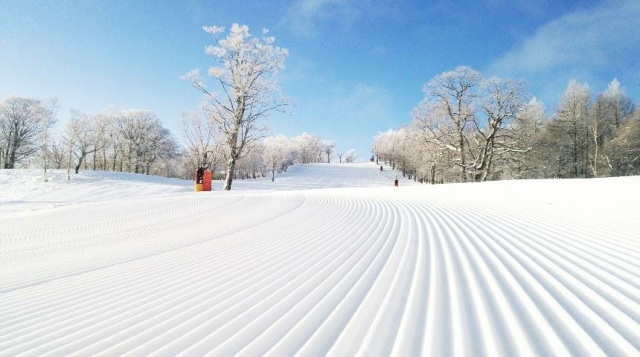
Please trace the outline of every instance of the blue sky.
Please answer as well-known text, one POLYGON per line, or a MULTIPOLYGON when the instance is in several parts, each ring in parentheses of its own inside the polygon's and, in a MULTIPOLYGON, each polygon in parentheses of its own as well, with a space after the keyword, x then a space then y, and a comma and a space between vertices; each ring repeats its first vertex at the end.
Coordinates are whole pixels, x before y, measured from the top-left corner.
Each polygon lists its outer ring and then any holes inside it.
POLYGON ((204 70, 212 64, 203 47, 214 42, 201 28, 205 25, 229 26, 235 22, 248 25, 255 35, 266 27, 276 39, 276 45, 287 48, 290 53, 279 79, 284 94, 293 99, 292 115, 275 114, 268 120, 273 132, 290 136, 306 132, 337 141, 337 149, 343 152, 353 147, 363 159, 370 155, 371 137, 380 131, 403 126, 411 121, 410 111, 423 98, 421 87, 436 75, 462 65, 470 66, 484 74, 524 80, 529 93, 542 101, 550 113, 570 79, 588 83, 592 93, 600 93, 615 76, 635 103, 640 103, 640 0, 462 0, 301 0, 279 1, 144 1, 94 0, 88 1, 2 0, 0 15, 0 98, 17 95, 43 99, 57 96, 60 103, 59 119, 64 122, 72 108, 87 112, 101 112, 109 108, 153 110, 179 139, 179 113, 197 108, 201 95, 179 76, 194 68, 204 70))

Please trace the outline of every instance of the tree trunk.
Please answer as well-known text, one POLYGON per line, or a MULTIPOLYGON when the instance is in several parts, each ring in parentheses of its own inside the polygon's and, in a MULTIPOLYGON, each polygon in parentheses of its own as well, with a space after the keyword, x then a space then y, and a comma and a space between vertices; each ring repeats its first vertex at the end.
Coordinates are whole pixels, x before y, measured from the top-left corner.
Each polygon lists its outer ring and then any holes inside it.
POLYGON ((79 156, 77 165, 75 167, 75 173, 78 174, 79 172, 80 166, 81 168, 82 163, 86 156, 86 154, 82 153, 83 154, 79 156))
POLYGON ((104 148, 103 146, 102 155, 102 170, 107 171, 108 171, 107 157, 106 152, 106 144, 104 148))
POLYGON ((461 128, 458 128, 458 133, 459 135, 458 140, 458 144, 460 152, 461 176, 461 182, 466 182, 467 180, 466 161, 464 136, 461 128))
POLYGON ((233 179, 233 173, 235 169, 236 160, 232 157, 231 156, 228 161, 227 169, 224 186, 223 190, 227 191, 231 190, 232 183, 233 179))
POLYGON ((70 173, 72 161, 73 153, 73 142, 74 138, 72 137, 70 141, 68 156, 67 169, 67 180, 70 180, 70 173))
POLYGON ((431 184, 435 184, 436 165, 435 163, 434 163, 431 164, 430 176, 431 184))
POLYGON ((5 164, 5 169, 14 169, 15 167, 16 158, 17 154, 17 149, 18 143, 14 142, 12 146, 10 146, 10 152, 9 150, 8 160, 5 164))

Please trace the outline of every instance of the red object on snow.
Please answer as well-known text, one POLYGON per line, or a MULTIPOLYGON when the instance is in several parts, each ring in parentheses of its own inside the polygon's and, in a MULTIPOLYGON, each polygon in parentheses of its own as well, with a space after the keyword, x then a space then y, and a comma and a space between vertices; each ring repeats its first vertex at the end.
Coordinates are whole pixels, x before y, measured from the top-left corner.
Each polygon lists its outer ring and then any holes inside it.
POLYGON ((205 170, 203 174, 202 186, 202 190, 205 191, 211 191, 212 172, 209 170, 205 170))

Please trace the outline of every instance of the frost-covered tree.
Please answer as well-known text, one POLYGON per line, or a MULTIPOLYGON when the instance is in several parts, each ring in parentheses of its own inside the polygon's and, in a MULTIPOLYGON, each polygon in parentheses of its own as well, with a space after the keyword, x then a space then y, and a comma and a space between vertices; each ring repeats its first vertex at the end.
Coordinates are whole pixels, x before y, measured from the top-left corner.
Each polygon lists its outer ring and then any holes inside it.
POLYGON ((511 136, 504 130, 506 126, 514 122, 522 107, 523 90, 520 82, 493 77, 481 81, 478 103, 480 115, 472 115, 473 127, 470 155, 473 161, 471 167, 475 181, 485 181, 492 168, 494 158, 501 157, 506 153, 523 151, 516 138, 511 136))
POLYGON ((540 145, 540 141, 547 117, 543 103, 533 97, 528 103, 524 104, 513 122, 509 125, 507 125, 506 130, 509 136, 509 140, 513 140, 520 149, 509 153, 505 158, 505 164, 510 170, 510 176, 514 178, 542 178, 546 177, 543 163, 548 153, 545 152, 546 148, 540 145))
POLYGON ((460 67, 437 76, 426 84, 423 90, 425 97, 413 111, 413 121, 410 130, 418 133, 418 148, 422 151, 420 155, 409 153, 405 154, 417 167, 413 168, 407 167, 411 171, 426 173, 419 163, 430 167, 427 181, 435 182, 435 173, 441 173, 448 180, 452 179, 451 170, 455 166, 459 173, 457 181, 484 181, 494 171, 499 174, 501 170, 494 170, 497 164, 503 165, 514 157, 514 153, 528 151, 518 143, 518 134, 514 131, 519 127, 514 124, 523 106, 523 88, 520 82, 495 77, 483 78, 479 73, 468 67, 460 67))
POLYGON ((160 121, 156 121, 150 126, 149 131, 144 143, 144 147, 141 152, 142 172, 147 175, 153 174, 157 174, 160 166, 164 166, 167 161, 177 155, 179 146, 177 142, 170 131, 162 125, 160 121))
POLYGON ((395 130, 390 130, 380 133, 374 137, 374 149, 377 153, 378 158, 390 166, 395 169, 401 165, 405 159, 404 153, 406 149, 412 145, 407 143, 407 137, 405 129, 395 130))
POLYGON ((266 162, 266 165, 271 172, 272 176, 272 183, 275 179, 275 173, 285 166, 288 157, 293 148, 292 143, 288 138, 282 135, 276 135, 278 136, 268 137, 263 141, 264 148, 263 157, 266 162))
POLYGON ((280 96, 275 77, 284 66, 284 61, 288 54, 286 49, 274 46, 275 38, 267 35, 268 31, 263 29, 263 37, 259 38, 251 35, 248 27, 233 23, 227 38, 216 37, 224 32, 224 28, 215 26, 202 27, 205 31, 216 38, 216 45, 207 46, 205 52, 216 62, 207 72, 217 85, 218 91, 207 89, 198 69, 189 72, 183 77, 207 97, 205 109, 218 126, 218 130, 224 135, 227 152, 227 166, 224 190, 230 190, 231 188, 236 161, 246 154, 245 150, 254 142, 260 138, 260 134, 266 129, 261 122, 271 111, 282 109, 288 103, 280 96))
POLYGON ((268 169, 267 165, 264 159, 264 150, 265 148, 263 142, 254 142, 252 146, 248 152, 239 162, 241 166, 239 170, 235 170, 240 172, 242 178, 245 179, 251 178, 254 179, 261 177, 265 177, 268 169))
POLYGON ((564 147, 563 152, 569 155, 567 162, 568 169, 567 176, 572 177, 588 176, 590 138, 587 125, 589 110, 590 92, 587 84, 579 84, 575 80, 571 80, 562 96, 556 113, 556 117, 559 122, 559 128, 562 134, 559 144, 564 147))
POLYGON ((590 92, 587 84, 580 84, 572 79, 562 95, 554 115, 542 125, 542 129, 533 148, 533 155, 538 165, 538 173, 535 177, 552 177, 557 178, 588 177, 594 174, 593 165, 595 146, 593 142, 593 131, 589 128, 591 115, 590 92))
POLYGON ((423 89, 425 97, 414 112, 414 118, 419 121, 423 121, 421 125, 430 142, 455 153, 457 157, 456 164, 460 169, 461 180, 465 182, 468 178, 467 172, 469 167, 467 160, 469 156, 468 139, 468 133, 475 114, 476 90, 480 83, 481 77, 479 73, 469 67, 461 66, 452 71, 445 72, 435 77, 426 84, 423 89))
POLYGON ((215 173, 217 168, 221 166, 224 158, 224 154, 221 144, 222 141, 215 124, 212 120, 208 120, 202 112, 191 112, 182 114, 182 133, 186 143, 186 154, 192 163, 191 171, 195 171, 199 166, 209 167, 215 173))
POLYGON ((427 164, 435 164, 429 154, 424 150, 421 136, 419 132, 416 128, 410 126, 396 130, 390 130, 380 133, 373 138, 374 147, 373 150, 379 161, 383 161, 393 168, 401 171, 404 177, 413 178, 417 181, 428 180, 427 164))
POLYGON ((605 91, 596 100, 591 111, 590 129, 594 137, 595 152, 594 155, 594 172, 598 172, 598 165, 600 161, 604 161, 609 169, 609 174, 616 176, 623 172, 615 168, 620 166, 616 163, 626 161, 625 156, 618 156, 625 151, 615 150, 610 150, 610 143, 615 140, 616 149, 620 147, 620 140, 616 140, 618 137, 627 135, 627 133, 620 133, 620 127, 630 127, 626 124, 633 115, 635 106, 626 94, 619 81, 614 78, 605 91))
POLYGON ((346 163, 351 163, 355 162, 357 158, 357 154, 355 150, 353 149, 349 149, 345 154, 344 159, 346 163))
POLYGON ((297 152, 297 156, 298 162, 303 164, 316 163, 320 162, 323 154, 325 150, 325 145, 322 139, 315 135, 309 134, 305 132, 300 135, 293 138, 292 140, 294 143, 297 152))
POLYGON ((48 153, 50 140, 50 127, 54 125, 57 120, 56 116, 58 108, 58 102, 57 98, 52 98, 46 106, 43 119, 41 123, 42 126, 41 131, 41 156, 44 173, 44 181, 47 182, 48 180, 48 175, 49 157, 48 153))
POLYGON ((626 94, 619 81, 615 78, 614 78, 602 96, 606 103, 608 108, 607 117, 609 123, 613 128, 614 133, 625 121, 633 115, 635 108, 635 106, 626 94))
POLYGON ((36 154, 42 146, 40 142, 42 139, 41 134, 54 123, 52 110, 53 106, 49 106, 42 101, 30 98, 18 97, 10 97, 0 102, 0 166, 5 169, 13 169, 18 162, 29 158, 36 154))
POLYGON ((336 142, 333 140, 324 140, 322 141, 323 147, 323 151, 324 153, 327 157, 327 163, 331 163, 331 157, 333 154, 335 148, 336 142))
POLYGON ((636 110, 635 114, 619 126, 616 137, 610 143, 609 155, 606 158, 606 163, 612 175, 620 176, 633 175, 640 175, 640 110, 636 110))
MULTIPOLYGON (((74 170, 77 175, 83 163, 87 166, 86 161, 89 155, 93 155, 95 159, 95 153, 102 149, 107 143, 107 139, 105 135, 108 123, 102 114, 94 114, 82 113, 76 110, 72 110, 67 127, 66 137, 70 139, 70 152, 76 160, 74 170)), ((96 165, 94 161, 94 170, 96 165)))
POLYGON ((111 138, 110 134, 112 130, 112 126, 113 122, 110 113, 102 113, 100 114, 94 115, 90 125, 91 125, 93 134, 91 139, 93 148, 94 147, 98 149, 90 154, 93 170, 107 170, 108 168, 106 152, 106 148, 111 144, 111 138))
POLYGON ((112 162, 114 170, 151 174, 153 170, 158 170, 154 166, 157 161, 162 161, 177 154, 178 146, 170 131, 163 126, 160 120, 153 112, 135 109, 118 112, 114 121, 114 130, 112 140, 113 153, 112 162))
MULTIPOLYGON (((92 153, 99 149, 93 146, 92 136, 94 135, 93 130, 91 126, 92 116, 89 114, 82 113, 76 110, 72 110, 70 116, 67 127, 67 137, 72 138, 69 143, 70 147, 69 153, 76 159, 75 172, 77 174, 83 162, 86 158, 88 154, 92 153)), ((68 171, 70 169, 72 158, 70 154, 69 161, 68 171)))
POLYGON ((82 131, 83 125, 81 121, 80 115, 73 115, 79 112, 73 112, 67 122, 66 129, 66 133, 64 138, 66 142, 67 153, 66 156, 67 180, 71 180, 71 169, 73 161, 74 153, 74 147, 76 146, 78 138, 82 131))

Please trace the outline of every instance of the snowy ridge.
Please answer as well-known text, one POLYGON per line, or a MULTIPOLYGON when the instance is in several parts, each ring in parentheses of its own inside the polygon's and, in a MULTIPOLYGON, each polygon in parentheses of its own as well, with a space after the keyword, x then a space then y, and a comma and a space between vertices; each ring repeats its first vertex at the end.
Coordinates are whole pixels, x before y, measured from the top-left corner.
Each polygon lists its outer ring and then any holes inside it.
POLYGON ((123 182, 126 186, 145 185, 144 194, 134 195, 135 190, 113 187, 114 196, 91 202, 79 182, 74 193, 86 201, 79 204, 51 191, 20 198, 19 214, 14 214, 15 201, 0 202, 0 255, 0 355, 240 355, 595 355, 640 356, 640 221, 637 211, 639 177, 599 180, 496 182, 481 184, 425 186, 401 179, 400 188, 391 187, 395 174, 368 164, 298 166, 272 183, 266 180, 233 182, 237 191, 194 194, 185 182, 147 182, 143 176, 123 182), (599 195, 594 206, 580 200, 584 191, 599 195), (58 206, 42 206, 37 199, 45 196, 58 206))

